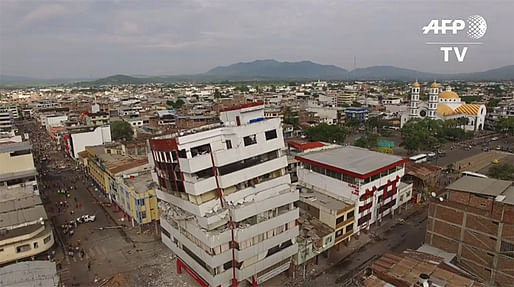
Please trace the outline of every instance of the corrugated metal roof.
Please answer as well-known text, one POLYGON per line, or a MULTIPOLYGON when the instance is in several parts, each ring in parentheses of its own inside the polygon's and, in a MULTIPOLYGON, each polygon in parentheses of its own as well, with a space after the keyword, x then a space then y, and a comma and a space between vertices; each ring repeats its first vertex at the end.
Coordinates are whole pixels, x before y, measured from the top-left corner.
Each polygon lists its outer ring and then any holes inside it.
POLYGON ((448 190, 462 191, 471 193, 492 196, 497 196, 503 193, 512 185, 512 181, 501 180, 489 178, 483 178, 468 176, 464 176, 459 179, 448 186, 447 187, 448 190))

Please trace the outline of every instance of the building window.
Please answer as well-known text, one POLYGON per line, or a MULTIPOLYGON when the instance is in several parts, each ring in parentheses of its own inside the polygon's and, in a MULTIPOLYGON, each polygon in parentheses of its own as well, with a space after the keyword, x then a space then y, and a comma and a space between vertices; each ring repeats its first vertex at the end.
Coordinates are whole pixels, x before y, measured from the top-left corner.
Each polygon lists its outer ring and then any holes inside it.
POLYGON ((227 140, 225 141, 227 150, 230 149, 232 149, 232 145, 231 140, 227 140))
POLYGON ((346 216, 348 220, 349 219, 350 219, 354 217, 354 210, 353 210, 349 212, 348 212, 346 216))
POLYGON ((269 130, 265 132, 266 141, 267 140, 269 140, 277 138, 277 133, 275 129, 271 130, 269 130))
POLYGON ((26 244, 16 247, 16 252, 19 253, 25 252, 30 250, 31 249, 29 244, 26 244))
POLYGON ((171 238, 171 236, 169 232, 164 228, 161 226, 160 229, 161 229, 161 233, 168 237, 169 238, 171 238))
POLYGON ((368 215, 362 216, 363 217, 359 218, 358 223, 358 225, 363 225, 361 224, 365 223, 371 219, 371 214, 366 214, 368 215))
POLYGON ((345 229, 341 229, 337 231, 336 230, 335 236, 336 238, 341 236, 343 234, 344 230, 345 229))
POLYGON ((512 243, 507 242, 502 240, 501 243, 500 252, 507 256, 512 257, 514 257, 514 244, 512 243))
POLYGON ((187 158, 187 154, 185 149, 180 150, 178 152, 179 158, 187 158))
POLYGON ((47 237, 43 239, 43 243, 46 244, 51 240, 51 235, 47 236, 47 237))
POLYGON ((344 215, 339 217, 336 219, 336 225, 337 225, 345 221, 345 217, 344 215))
POLYGON ((345 233, 352 232, 353 230, 353 225, 355 224, 352 224, 354 223, 350 224, 345 227, 345 233))
POLYGON ((36 249, 39 247, 38 242, 34 242, 33 244, 33 248, 36 249))
POLYGON ((146 218, 146 211, 142 211, 141 214, 141 218, 144 219, 146 218))
POLYGON ((250 135, 243 138, 244 144, 245 146, 249 146, 257 143, 256 136, 255 134, 251 135, 250 135))

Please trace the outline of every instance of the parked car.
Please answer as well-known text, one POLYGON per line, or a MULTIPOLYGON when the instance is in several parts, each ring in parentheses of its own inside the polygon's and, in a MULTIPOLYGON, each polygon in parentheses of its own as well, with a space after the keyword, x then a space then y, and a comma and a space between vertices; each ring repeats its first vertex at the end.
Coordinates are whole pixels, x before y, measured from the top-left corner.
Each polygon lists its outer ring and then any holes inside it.
POLYGON ((435 152, 431 152, 426 155, 429 157, 435 157, 436 155, 436 153, 435 152))
POLYGON ((495 137, 491 138, 491 141, 495 141, 498 140, 498 137, 495 137))
POLYGON ((82 216, 81 216, 76 219, 78 223, 82 223, 93 222, 95 221, 96 217, 95 215, 89 216, 91 215, 84 215, 82 216))

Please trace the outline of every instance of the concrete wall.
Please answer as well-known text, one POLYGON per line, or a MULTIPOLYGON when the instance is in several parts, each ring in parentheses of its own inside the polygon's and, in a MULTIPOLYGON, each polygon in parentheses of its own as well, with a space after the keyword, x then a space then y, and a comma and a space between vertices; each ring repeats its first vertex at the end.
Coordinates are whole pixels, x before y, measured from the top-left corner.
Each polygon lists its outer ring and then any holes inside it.
POLYGON ((50 249, 54 243, 54 238, 51 227, 42 225, 42 226, 33 232, 28 234, 24 234, 20 236, 13 238, 17 240, 12 240, 4 242, 0 241, 0 245, 2 250, 0 253, 0 264, 11 262, 21 259, 30 257, 44 252, 50 249), (28 245, 29 247, 27 251, 21 252, 17 252, 17 247, 21 246, 28 245), (47 238, 47 243, 44 242, 45 238, 47 238))
POLYGON ((101 127, 96 127, 93 131, 73 134, 71 136, 73 143, 73 152, 72 156, 77 159, 78 153, 84 151, 86 146, 92 146, 101 145, 106 143, 111 142, 110 126, 105 126, 101 127))

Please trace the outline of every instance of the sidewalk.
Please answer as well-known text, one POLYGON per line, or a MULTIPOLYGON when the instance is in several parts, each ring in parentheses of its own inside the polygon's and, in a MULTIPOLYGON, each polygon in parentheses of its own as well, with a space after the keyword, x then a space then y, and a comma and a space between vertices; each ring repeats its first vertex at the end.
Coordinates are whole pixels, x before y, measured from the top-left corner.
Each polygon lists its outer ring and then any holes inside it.
POLYGON ((94 189, 95 188, 90 181, 92 179, 86 175, 87 181, 87 190, 94 199, 98 205, 100 205, 104 211, 112 220, 118 226, 123 226, 120 230, 123 235, 126 239, 132 243, 147 243, 161 240, 160 239, 160 235, 155 233, 155 228, 153 224, 142 227, 140 233, 140 227, 136 224, 133 228, 130 221, 121 221, 122 217, 122 211, 117 211, 115 205, 110 202, 106 197, 102 196, 99 192, 94 189))

